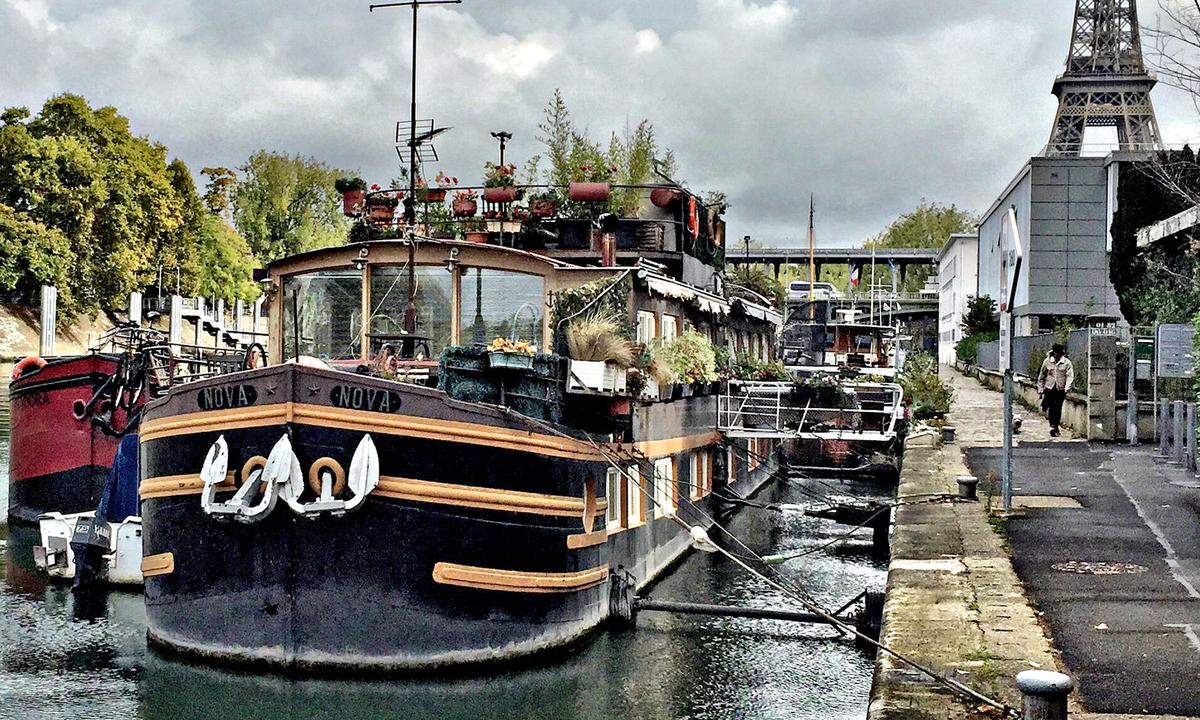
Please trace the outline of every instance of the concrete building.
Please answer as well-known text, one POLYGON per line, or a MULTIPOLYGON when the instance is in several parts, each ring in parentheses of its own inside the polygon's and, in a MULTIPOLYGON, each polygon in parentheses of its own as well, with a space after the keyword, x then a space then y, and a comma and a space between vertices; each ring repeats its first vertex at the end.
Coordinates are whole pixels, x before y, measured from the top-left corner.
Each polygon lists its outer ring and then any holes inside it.
POLYGON ((978 254, 979 236, 974 233, 953 233, 938 254, 938 272, 937 276, 939 305, 938 314, 938 357, 940 363, 949 364, 955 361, 955 346, 963 337, 961 322, 966 310, 967 298, 978 293, 978 254))
POLYGON ((1109 279, 1110 227, 1116 208, 1116 191, 1123 162, 1143 158, 1141 153, 1123 152, 1101 157, 1032 157, 983 216, 978 235, 978 293, 1001 301, 1001 225, 1009 207, 1015 211, 1025 257, 1015 296, 1014 309, 1017 336, 1030 335, 1051 329, 1060 316, 1083 317, 1100 314, 1121 317, 1118 299, 1109 279))

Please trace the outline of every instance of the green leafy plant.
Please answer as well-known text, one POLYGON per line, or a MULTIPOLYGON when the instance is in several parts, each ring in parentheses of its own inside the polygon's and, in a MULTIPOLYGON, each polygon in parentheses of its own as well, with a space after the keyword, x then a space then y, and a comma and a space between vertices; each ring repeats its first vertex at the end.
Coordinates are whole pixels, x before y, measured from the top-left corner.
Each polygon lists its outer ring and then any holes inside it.
POLYGON ((781 361, 769 362, 759 361, 745 353, 740 353, 730 368, 730 378, 739 380, 756 381, 785 381, 790 379, 790 375, 781 361))
POLYGON ((927 353, 914 353, 907 358, 903 372, 897 377, 906 395, 912 402, 912 412, 914 419, 922 420, 940 416, 950 411, 954 398, 953 390, 939 377, 936 357, 927 353))
POLYGON ((599 315, 587 315, 570 322, 567 331, 568 355, 575 360, 601 362, 611 362, 623 368, 627 368, 634 364, 634 353, 632 343, 622 335, 620 324, 615 317, 599 315))
POLYGON ((485 187, 508 187, 514 185, 514 180, 516 172, 516 168, 515 164, 509 164, 501 165, 487 161, 484 166, 485 170, 484 183, 485 187))
POLYGON ((714 382, 719 379, 714 348, 707 336, 694 331, 687 331, 665 344, 657 344, 652 350, 653 359, 662 364, 669 375, 669 382, 692 384, 714 382))
POLYGON ((979 345, 982 343, 996 341, 999 337, 998 331, 996 332, 986 332, 977 334, 969 335, 958 342, 955 347, 956 355, 961 362, 973 365, 978 363, 978 357, 979 345))
POLYGON ((995 300, 988 296, 967 296, 967 309, 960 324, 965 336, 969 337, 973 335, 985 334, 999 331, 998 307, 995 300))
POLYGON ((340 178, 335 181, 335 190, 339 192, 362 191, 367 190, 367 183, 361 177, 354 177, 352 178, 340 178))

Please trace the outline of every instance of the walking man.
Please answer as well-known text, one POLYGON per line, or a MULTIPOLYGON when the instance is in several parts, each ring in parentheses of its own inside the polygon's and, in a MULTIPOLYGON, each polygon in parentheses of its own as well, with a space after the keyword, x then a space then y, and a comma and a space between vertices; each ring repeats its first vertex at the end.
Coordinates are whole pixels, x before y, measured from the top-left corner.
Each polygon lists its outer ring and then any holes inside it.
POLYGON ((1054 437, 1060 436, 1060 428, 1063 406, 1067 390, 1072 386, 1074 378, 1073 363, 1066 356, 1064 347, 1060 344, 1054 344, 1049 355, 1045 359, 1039 372, 1038 385, 1042 408, 1046 411, 1051 430, 1050 435, 1054 437))

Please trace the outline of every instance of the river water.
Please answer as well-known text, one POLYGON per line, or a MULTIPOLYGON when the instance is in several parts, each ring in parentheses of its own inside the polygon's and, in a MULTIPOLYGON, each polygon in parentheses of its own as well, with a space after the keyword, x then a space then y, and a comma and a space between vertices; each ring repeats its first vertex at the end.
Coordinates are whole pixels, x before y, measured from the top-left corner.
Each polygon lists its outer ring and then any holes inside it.
MULTIPOLYGON (((506 672, 446 679, 296 680, 269 675, 228 672, 164 657, 146 647, 144 610, 139 595, 115 592, 90 603, 81 603, 65 588, 47 585, 31 572, 30 531, 15 528, 7 540, 5 571, 0 590, 0 719, 84 718, 304 720, 310 718, 434 718, 448 720, 488 718, 578 720, 608 718, 671 719, 856 719, 864 717, 874 660, 828 628, 775 621, 642 613, 636 630, 604 630, 572 653, 506 672)), ((815 550, 813 555, 778 566, 828 607, 837 607, 870 583, 882 584, 885 566, 869 557, 869 533, 825 550, 819 547, 846 529, 796 512, 777 513, 746 508, 730 527, 759 553, 815 550)), ((651 590, 655 599, 738 604, 762 607, 793 607, 774 592, 720 558, 694 552, 651 590)), ((812 490, 828 495, 827 486, 793 479, 771 498, 786 503, 803 503, 812 490)), ((7 496, 7 440, 0 437, 0 492, 7 496)), ((871 489, 845 483, 844 491, 866 495, 871 489)))

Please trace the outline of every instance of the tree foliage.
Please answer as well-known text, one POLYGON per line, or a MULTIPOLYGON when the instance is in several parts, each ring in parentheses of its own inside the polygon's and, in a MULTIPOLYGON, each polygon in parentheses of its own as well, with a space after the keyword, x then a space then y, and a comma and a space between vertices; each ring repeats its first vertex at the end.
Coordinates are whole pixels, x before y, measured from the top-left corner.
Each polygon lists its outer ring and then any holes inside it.
POLYGON ((1120 302, 1122 313, 1131 324, 1144 325, 1156 322, 1189 322, 1200 310, 1200 237, 1195 228, 1141 250, 1137 247, 1137 231, 1147 226, 1170 217, 1191 206, 1190 194, 1200 195, 1200 167, 1192 150, 1186 147, 1181 150, 1161 153, 1152 160, 1133 164, 1122 172, 1118 192, 1118 209, 1113 218, 1111 233, 1113 248, 1110 258, 1110 277, 1120 302), (1170 168, 1171 181, 1164 180, 1165 168, 1170 168))
MULTIPOLYGON (((867 242, 867 247, 886 248, 939 248, 943 246, 951 234, 971 231, 978 223, 977 216, 956 206, 933 202, 923 199, 915 209, 898 217, 883 231, 867 242)), ((904 283, 896 277, 896 286, 900 289, 918 292, 935 270, 929 266, 909 267, 904 283)), ((876 268, 876 284, 887 284, 892 281, 890 269, 884 264, 876 268)))
POLYGON ((181 285, 191 288, 207 282, 221 297, 235 284, 210 283, 212 268, 199 261, 197 239, 205 214, 186 165, 178 160, 169 163, 165 146, 131 132, 128 120, 111 107, 93 108, 79 95, 65 94, 48 99, 35 117, 24 107, 7 108, 0 116, 0 200, 3 229, 0 238, 0 289, 27 301, 34 301, 38 286, 47 282, 58 286, 61 312, 67 317, 79 311, 111 310, 125 307, 128 293, 153 285, 161 272, 168 277, 178 274, 181 285))
POLYGON ((966 310, 960 324, 965 337, 999 331, 998 306, 995 300, 989 296, 972 296, 967 297, 966 310))
POLYGON ((345 242, 350 225, 341 212, 341 198, 333 186, 339 177, 352 175, 312 158, 262 150, 254 153, 240 169, 242 176, 231 193, 234 223, 259 261, 264 264, 291 254, 345 242))

